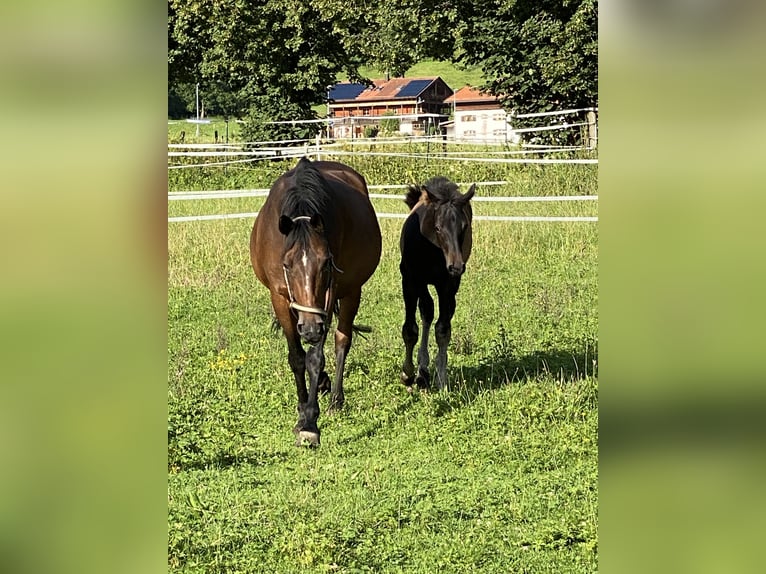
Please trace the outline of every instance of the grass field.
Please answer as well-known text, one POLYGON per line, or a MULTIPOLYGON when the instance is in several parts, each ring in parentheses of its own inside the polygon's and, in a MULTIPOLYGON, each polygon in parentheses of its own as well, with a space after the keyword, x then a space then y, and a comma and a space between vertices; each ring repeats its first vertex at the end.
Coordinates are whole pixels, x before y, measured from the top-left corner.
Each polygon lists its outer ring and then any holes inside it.
MULTIPOLYGON (((358 322, 374 328, 366 339, 356 337, 346 365, 346 405, 342 413, 320 416, 323 446, 314 450, 294 448, 291 430, 296 418, 296 395, 282 336, 271 333, 268 291, 256 281, 248 262, 249 219, 169 224, 168 311, 168 500, 169 570, 173 572, 593 572, 597 570, 597 226, 592 223, 539 223, 475 222, 474 251, 459 293, 449 360, 450 392, 408 393, 398 380, 403 350, 400 334, 403 319, 398 270, 399 219, 381 221, 384 245, 381 264, 364 290, 358 322)), ((499 175, 514 182, 500 189, 480 188, 481 192, 502 195, 596 194, 596 166, 502 166, 504 173, 474 173, 471 165, 433 163, 421 165, 390 160, 377 165, 352 157, 370 184, 406 183, 445 170, 458 182, 499 175)), ((248 169, 178 170, 171 172, 170 190, 267 187, 274 175, 289 166, 271 163, 248 169)), ((551 204, 475 204, 476 213, 596 214, 596 202, 551 204)), ((169 203, 170 215, 257 211, 261 198, 169 203)), ((399 199, 375 201, 377 211, 405 210, 399 199)), ((333 358, 328 354, 328 372, 333 372, 333 358)))

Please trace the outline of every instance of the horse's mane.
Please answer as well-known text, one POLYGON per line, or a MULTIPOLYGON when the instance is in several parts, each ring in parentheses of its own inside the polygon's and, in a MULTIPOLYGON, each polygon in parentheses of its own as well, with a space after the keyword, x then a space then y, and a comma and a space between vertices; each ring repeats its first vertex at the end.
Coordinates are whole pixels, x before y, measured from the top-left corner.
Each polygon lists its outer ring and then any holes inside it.
POLYGON ((281 214, 293 218, 301 216, 311 216, 317 214, 327 217, 331 203, 331 193, 327 182, 319 171, 312 165, 311 161, 304 157, 299 162, 294 171, 294 184, 284 195, 281 206, 281 214))
POLYGON ((428 189, 429 194, 435 199, 437 203, 446 203, 459 198, 460 194, 457 185, 444 176, 437 176, 428 180, 423 186, 411 185, 409 187, 404 200, 411 210, 420 200, 425 190, 423 188, 428 189))
MULTIPOLYGON (((295 182, 289 187, 282 200, 280 214, 294 219, 301 216, 311 217, 317 214, 321 216, 325 229, 332 228, 334 221, 334 213, 332 209, 332 200, 330 186, 318 169, 313 166, 311 161, 304 157, 299 162, 294 171, 293 177, 295 182)), ((308 233, 308 225, 295 225, 288 241, 288 246, 299 240, 304 242, 308 233)))

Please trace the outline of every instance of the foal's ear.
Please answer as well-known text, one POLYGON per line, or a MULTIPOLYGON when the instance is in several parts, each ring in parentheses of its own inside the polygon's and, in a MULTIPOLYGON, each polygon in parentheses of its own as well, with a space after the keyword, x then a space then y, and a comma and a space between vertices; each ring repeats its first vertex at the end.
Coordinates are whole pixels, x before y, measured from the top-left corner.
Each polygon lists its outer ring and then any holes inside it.
POLYGON ((466 193, 461 196, 460 201, 462 203, 466 203, 470 201, 474 195, 475 193, 476 188, 476 184, 475 183, 470 186, 470 187, 466 193))
POLYGON ((437 197, 434 195, 432 193, 424 184, 422 188, 423 193, 422 198, 427 200, 432 203, 437 203, 438 201, 437 197))
POLYGON ((285 215, 281 215, 279 221, 278 227, 280 232, 284 235, 288 235, 293 228, 294 224, 293 220, 289 217, 285 215))
POLYGON ((420 186, 416 185, 409 185, 404 200, 407 205, 411 210, 414 206, 424 198, 425 193, 420 186))
POLYGON ((314 214, 311 218, 310 223, 311 227, 316 231, 320 233, 324 231, 323 222, 323 217, 319 214, 314 214))

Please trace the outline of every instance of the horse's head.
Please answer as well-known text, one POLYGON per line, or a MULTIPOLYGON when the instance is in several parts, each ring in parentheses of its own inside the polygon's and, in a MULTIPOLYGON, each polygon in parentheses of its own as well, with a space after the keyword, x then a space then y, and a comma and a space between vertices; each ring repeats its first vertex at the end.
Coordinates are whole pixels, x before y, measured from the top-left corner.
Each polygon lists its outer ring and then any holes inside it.
POLYGON ((472 212, 470 201, 476 191, 474 183, 465 194, 460 194, 455 184, 442 176, 430 180, 421 187, 421 202, 427 205, 421 218, 421 233, 430 241, 441 249, 445 259, 448 273, 454 277, 458 277, 464 273, 471 246, 471 234, 472 212))
POLYGON ((282 214, 279 221, 279 230, 286 237, 285 248, 282 258, 283 270, 291 307, 297 314, 297 327, 300 337, 308 344, 318 344, 327 330, 326 322, 331 311, 333 260, 325 234, 323 220, 319 214, 311 216, 290 217, 282 214))

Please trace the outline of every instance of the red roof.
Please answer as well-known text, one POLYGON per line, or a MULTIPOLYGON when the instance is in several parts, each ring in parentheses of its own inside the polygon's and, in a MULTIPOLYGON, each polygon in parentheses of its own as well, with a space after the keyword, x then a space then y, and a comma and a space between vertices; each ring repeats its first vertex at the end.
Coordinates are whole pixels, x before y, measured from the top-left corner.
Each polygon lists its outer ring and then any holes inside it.
POLYGON ((394 78, 387 81, 383 79, 372 80, 374 85, 360 93, 355 100, 366 100, 389 99, 394 98, 401 88, 414 79, 412 78, 394 78))
POLYGON ((498 102, 498 98, 480 91, 479 89, 466 85, 458 90, 451 96, 446 99, 444 103, 463 102, 480 102, 493 103, 498 102))

